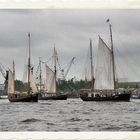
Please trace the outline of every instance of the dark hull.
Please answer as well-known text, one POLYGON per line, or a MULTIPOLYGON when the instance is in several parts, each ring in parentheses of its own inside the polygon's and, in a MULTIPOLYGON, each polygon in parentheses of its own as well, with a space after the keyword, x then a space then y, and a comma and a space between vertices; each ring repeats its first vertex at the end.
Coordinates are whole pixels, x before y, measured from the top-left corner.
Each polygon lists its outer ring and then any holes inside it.
POLYGON ((80 98, 84 101, 130 101, 131 94, 130 93, 126 93, 124 94, 119 94, 114 96, 106 97, 88 97, 80 96, 80 98))
POLYGON ((39 100, 67 100, 67 95, 57 95, 53 96, 41 96, 40 95, 39 100))
POLYGON ((29 94, 31 95, 21 96, 16 97, 14 96, 8 96, 9 101, 12 102, 38 102, 38 94, 29 94))

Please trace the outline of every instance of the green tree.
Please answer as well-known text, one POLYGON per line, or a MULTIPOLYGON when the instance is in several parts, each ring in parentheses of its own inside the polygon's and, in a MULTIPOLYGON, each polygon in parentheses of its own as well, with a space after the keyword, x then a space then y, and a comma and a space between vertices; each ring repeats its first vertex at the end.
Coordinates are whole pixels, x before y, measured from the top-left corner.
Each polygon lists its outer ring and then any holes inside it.
POLYGON ((28 84, 27 83, 23 83, 23 82, 19 80, 15 80, 15 90, 18 91, 27 91, 28 87, 28 84))

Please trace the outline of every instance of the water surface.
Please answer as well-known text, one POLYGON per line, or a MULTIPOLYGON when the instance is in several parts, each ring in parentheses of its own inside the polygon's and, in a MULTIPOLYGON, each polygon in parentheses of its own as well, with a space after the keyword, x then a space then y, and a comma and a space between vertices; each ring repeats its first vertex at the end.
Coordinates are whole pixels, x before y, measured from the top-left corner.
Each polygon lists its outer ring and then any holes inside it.
POLYGON ((6 99, 0 99, 0 131, 140 131, 140 100, 132 100, 129 102, 84 102, 80 99, 70 99, 62 101, 40 101, 37 103, 11 103, 6 99))

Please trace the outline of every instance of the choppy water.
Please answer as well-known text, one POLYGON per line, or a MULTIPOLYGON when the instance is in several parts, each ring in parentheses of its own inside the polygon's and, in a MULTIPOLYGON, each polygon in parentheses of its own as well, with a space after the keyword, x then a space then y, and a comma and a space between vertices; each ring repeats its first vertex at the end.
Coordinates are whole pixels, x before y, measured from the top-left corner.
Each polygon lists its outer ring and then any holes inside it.
POLYGON ((63 101, 39 101, 39 103, 10 103, 7 99, 3 100, 1 98, 0 103, 0 131, 140 131, 140 100, 132 100, 129 102, 84 102, 80 99, 70 99, 63 101))

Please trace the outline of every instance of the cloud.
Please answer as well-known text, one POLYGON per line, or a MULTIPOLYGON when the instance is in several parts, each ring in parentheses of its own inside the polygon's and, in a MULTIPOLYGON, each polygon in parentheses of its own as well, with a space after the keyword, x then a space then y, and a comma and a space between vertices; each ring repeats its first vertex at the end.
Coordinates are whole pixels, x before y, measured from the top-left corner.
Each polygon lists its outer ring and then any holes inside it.
MULTIPOLYGON (((120 66, 123 70, 124 61, 122 60, 128 61, 127 69, 131 69, 132 63, 130 64, 130 60, 136 62, 136 67, 133 62, 133 69, 134 67, 135 71, 139 71, 140 61, 139 63, 140 43, 140 27, 139 29, 140 21, 140 10, 75 10, 59 10, 55 9, 51 10, 13 10, 0 10, 0 20, 1 18, 0 27, 0 55, 1 63, 7 67, 11 64, 13 59, 15 59, 16 67, 16 74, 18 79, 22 79, 23 72, 24 70, 25 58, 27 54, 28 40, 27 35, 29 31, 31 34, 31 39, 32 61, 33 65, 36 66, 38 65, 38 58, 41 56, 44 61, 48 59, 52 55, 53 51, 54 43, 58 51, 58 52, 62 66, 68 63, 72 57, 76 56, 75 64, 71 68, 68 75, 68 79, 74 76, 78 78, 82 78, 82 71, 83 63, 85 62, 85 58, 89 48, 89 39, 92 38, 93 40, 93 51, 96 57, 98 41, 98 34, 102 37, 108 45, 110 44, 109 31, 108 25, 105 19, 110 18, 112 24, 113 30, 113 38, 115 50, 118 50, 117 57, 121 62, 120 66)), ((130 72, 125 76, 132 80, 140 80, 140 78, 135 76, 134 75, 132 70, 128 71, 130 72)))

